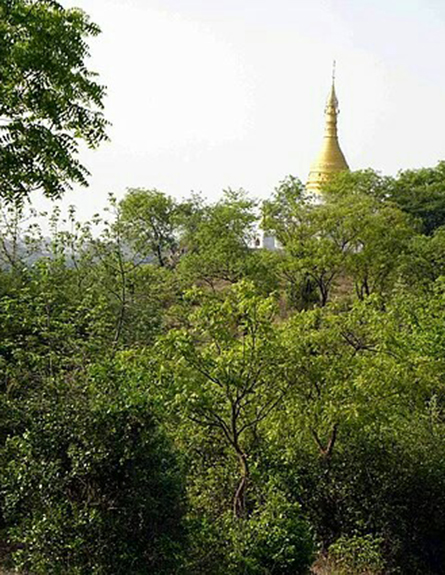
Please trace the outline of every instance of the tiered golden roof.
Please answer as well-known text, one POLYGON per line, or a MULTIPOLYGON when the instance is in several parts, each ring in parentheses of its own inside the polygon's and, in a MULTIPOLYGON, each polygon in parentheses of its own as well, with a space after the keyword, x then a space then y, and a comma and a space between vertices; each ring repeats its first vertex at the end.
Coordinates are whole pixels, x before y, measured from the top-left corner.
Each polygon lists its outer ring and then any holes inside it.
POLYGON ((338 102, 335 91, 335 78, 333 77, 332 85, 325 110, 325 132, 321 150, 317 158, 311 167, 306 187, 307 191, 319 193, 322 185, 331 175, 349 169, 348 165, 338 142, 337 121, 339 110, 338 102))

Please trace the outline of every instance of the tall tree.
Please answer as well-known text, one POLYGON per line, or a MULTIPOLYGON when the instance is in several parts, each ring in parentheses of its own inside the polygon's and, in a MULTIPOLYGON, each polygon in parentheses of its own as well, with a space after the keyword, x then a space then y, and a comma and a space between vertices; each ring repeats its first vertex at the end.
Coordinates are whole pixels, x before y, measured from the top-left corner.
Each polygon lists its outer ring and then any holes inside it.
POLYGON ((181 266, 183 272, 194 280, 205 283, 213 288, 222 283, 234 283, 245 277, 252 261, 253 252, 251 248, 255 235, 255 223, 257 219, 256 208, 256 202, 250 198, 244 190, 233 190, 229 189, 224 191, 223 197, 213 205, 196 206, 194 217, 189 217, 184 228, 184 242, 186 254, 182 261, 181 266))
POLYGON ((390 182, 388 197, 402 209, 409 214, 419 219, 422 225, 422 231, 427 235, 432 235, 437 228, 445 225, 445 162, 441 161, 435 168, 424 168, 416 170, 408 170, 402 171, 390 182))

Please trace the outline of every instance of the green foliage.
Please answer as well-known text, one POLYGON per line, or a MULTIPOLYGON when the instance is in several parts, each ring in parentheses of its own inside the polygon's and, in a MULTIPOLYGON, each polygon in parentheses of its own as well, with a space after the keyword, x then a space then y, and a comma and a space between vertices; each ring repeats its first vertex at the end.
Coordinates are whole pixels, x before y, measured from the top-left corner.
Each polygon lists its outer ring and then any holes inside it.
POLYGON ((234 519, 232 514, 224 513, 211 522, 202 517, 200 521, 195 519, 190 525, 192 529, 191 551, 184 569, 184 573, 216 575, 229 574, 270 575, 274 574, 289 575, 307 574, 314 557, 314 543, 312 534, 298 503, 290 502, 278 489, 268 488, 266 501, 258 505, 254 512, 246 519, 234 519))
POLYGON ((3 384, 9 392, 22 388, 31 383, 34 385, 48 377, 54 376, 62 369, 72 369, 83 364, 85 355, 100 353, 107 338, 109 323, 105 313, 105 303, 102 296, 93 289, 79 289, 75 274, 59 261, 41 260, 33 269, 21 275, 16 281, 14 286, 0 298, 0 332, 2 336, 2 343, 0 347, 0 359, 4 375, 3 384))
POLYGON ((409 241, 415 233, 409 220, 402 211, 382 201, 375 190, 382 187, 381 179, 372 172, 344 173, 327 184, 323 204, 303 194, 301 184, 292 178, 282 182, 271 201, 265 202, 263 209, 263 226, 274 233, 287 252, 280 267, 285 284, 289 286, 290 303, 301 309, 314 302, 313 292, 317 289, 320 303, 323 307, 337 290, 350 280, 354 283, 356 294, 360 298, 392 289, 398 278, 400 265, 404 254, 408 252, 409 241))
POLYGON ((35 190, 41 190, 47 197, 58 198, 74 183, 86 185, 87 171, 78 160, 78 139, 83 140, 93 148, 106 138, 105 132, 106 124, 101 110, 105 91, 94 79, 95 75, 86 68, 85 61, 89 54, 86 39, 99 33, 99 28, 79 9, 65 9, 55 0, 1 0, 0 5, 0 115, 0 196, 8 202, 21 202, 35 190))
POLYGON ((445 162, 439 162, 436 167, 400 171, 396 177, 383 176, 370 169, 362 171, 341 173, 324 185, 323 192, 327 197, 355 195, 355 194, 369 196, 383 203, 389 203, 399 208, 413 219, 418 221, 424 234, 431 235, 440 227, 445 225, 445 162))
POLYGON ((360 196, 368 196, 376 200, 385 201, 388 197, 388 189, 391 179, 382 175, 371 169, 365 169, 352 172, 344 171, 337 174, 331 179, 324 183, 322 191, 323 195, 331 199, 335 197, 345 197, 357 195, 360 196))
POLYGON ((223 300, 213 296, 206 296, 201 292, 192 292, 189 296, 194 298, 195 309, 187 316, 185 329, 171 331, 166 340, 167 351, 175 363, 174 378, 178 402, 195 423, 209 430, 216 429, 223 442, 230 447, 239 464, 240 470, 240 480, 233 498, 233 508, 235 516, 244 517, 247 512, 247 492, 251 478, 250 472, 249 435, 255 432, 262 422, 283 400, 289 385, 282 367, 283 359, 279 342, 272 321, 276 310, 275 301, 271 298, 265 299, 257 294, 251 283, 240 283, 227 292, 223 300))
POLYGON ((245 277, 252 265, 252 261, 256 256, 252 249, 254 235, 254 224, 256 220, 255 208, 256 204, 243 190, 235 191, 230 189, 225 191, 222 199, 213 205, 200 207, 193 218, 186 223, 184 236, 185 256, 181 259, 180 271, 192 280, 206 284, 213 288, 225 283, 233 283, 245 277))
POLYGON ((112 195, 105 215, 80 224, 72 207, 65 220, 56 206, 43 233, 36 212, 27 213, 24 202, 35 189, 55 199, 73 184, 86 184, 87 172, 77 159, 79 140, 93 147, 106 138, 102 104, 105 90, 87 68, 88 40, 100 32, 82 11, 65 9, 55 0, 0 0, 0 195, 6 202, 0 214, 0 544, 21 573, 77 574, 290 575, 308 573, 317 548, 334 574, 441 575, 445 564, 445 242, 444 162, 433 168, 405 171, 390 179, 371 170, 342 173, 325 184, 322 198, 308 197, 301 182, 290 175, 261 206, 244 191, 226 190, 218 201, 209 204, 195 194, 181 202, 153 188, 132 188, 120 202, 112 195), (278 238, 275 252, 257 248, 258 227, 278 238))
MULTIPOLYGON (((316 548, 334 573, 440 575, 445 564, 445 307, 443 229, 437 226, 441 216, 429 205, 437 220, 397 201, 397 190, 423 185, 426 173, 389 178, 369 171, 342 174, 325 185, 323 202, 307 197, 300 181, 289 176, 262 207, 261 227, 280 241, 277 251, 257 249, 258 204, 242 191, 228 191, 213 205, 194 195, 180 202, 154 189, 131 189, 121 202, 112 196, 105 216, 80 224, 73 208, 64 220, 57 207, 49 217, 46 234, 21 205, 12 205, 0 214, 0 507, 1 546, 8 546, 21 570, 37 573, 173 573, 193 575, 307 573, 316 548)), ((440 195, 440 166, 431 176, 440 195)))
POLYGON ((329 548, 330 557, 335 566, 335 572, 339 575, 357 575, 361 574, 366 575, 377 575, 382 572, 384 565, 382 558, 381 547, 383 542, 382 538, 377 538, 370 535, 365 536, 341 537, 333 544, 329 548))
POLYGON ((8 439, 2 454, 1 479, 4 515, 11 541, 16 546, 15 561, 18 566, 34 573, 172 573, 181 541, 181 519, 184 507, 182 475, 171 446, 152 416, 149 397, 126 378, 125 371, 117 365, 92 366, 87 377, 76 380, 50 382, 25 404, 28 421, 26 431, 8 439))
POLYGON ((311 534, 307 524, 302 517, 301 511, 298 504, 288 502, 282 494, 276 493, 271 493, 264 508, 258 509, 250 518, 235 523, 230 522, 225 531, 231 539, 231 550, 229 554, 229 564, 226 572, 234 575, 241 573, 252 575, 303 575, 307 573, 313 559, 314 546, 311 534))
POLYGON ((122 232, 123 236, 142 258, 155 257, 159 266, 164 267, 168 262, 173 263, 178 247, 178 239, 175 232, 180 221, 180 208, 172 198, 156 190, 133 189, 128 191, 126 197, 120 202, 120 216, 118 224, 122 226, 122 232))
POLYGON ((388 186, 387 197, 404 211, 421 222, 422 230, 426 235, 431 235, 440 227, 445 225, 445 162, 441 162, 435 167, 401 171, 398 176, 390 181, 388 186))

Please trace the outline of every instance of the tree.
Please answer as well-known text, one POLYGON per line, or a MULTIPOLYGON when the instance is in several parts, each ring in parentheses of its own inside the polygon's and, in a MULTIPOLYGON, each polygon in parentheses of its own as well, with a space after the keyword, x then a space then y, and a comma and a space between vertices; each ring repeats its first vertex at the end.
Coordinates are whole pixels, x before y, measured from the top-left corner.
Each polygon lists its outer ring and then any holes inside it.
POLYGON ((423 233, 430 236, 438 228, 445 225, 445 162, 441 161, 435 168, 423 168, 416 170, 407 170, 399 172, 398 176, 388 181, 387 198, 393 202, 401 209, 413 217, 417 218, 421 223, 423 233))
POLYGON ((259 297, 251 284, 243 282, 234 286, 221 301, 211 296, 200 295, 204 300, 197 309, 188 314, 185 328, 172 331, 167 338, 168 348, 175 365, 175 387, 178 397, 183 397, 185 410, 189 418, 198 425, 209 430, 217 430, 221 438, 237 458, 239 469, 239 480, 233 496, 233 513, 238 518, 247 516, 246 497, 251 480, 249 442, 252 433, 257 432, 260 425, 284 398, 289 383, 280 369, 282 359, 277 334, 272 321, 275 313, 275 303, 273 299, 259 297))
POLYGON ((0 197, 9 202, 23 202, 34 190, 41 190, 48 198, 59 198, 73 183, 87 185, 88 170, 78 161, 79 139, 92 148, 106 139, 106 123, 102 111, 105 88, 95 81, 95 74, 86 67, 85 61, 89 54, 87 39, 99 33, 99 28, 79 9, 64 9, 56 0, 0 0, 0 197))
POLYGON ((401 262, 410 249, 409 244, 418 231, 416 219, 408 214, 395 202, 391 195, 393 182, 391 178, 383 177, 371 170, 341 173, 326 183, 324 188, 325 206, 325 220, 331 223, 330 238, 340 238, 342 249, 346 249, 345 271, 353 280, 357 296, 361 299, 373 293, 383 294, 392 287, 399 276, 401 262))
POLYGON ((317 288, 321 305, 325 306, 335 286, 353 281, 357 296, 362 298, 375 292, 382 293, 393 285, 398 276, 399 266, 404 255, 408 251, 409 243, 416 231, 411 220, 405 213, 383 197, 384 183, 381 177, 370 171, 341 174, 327 183, 323 203, 316 203, 305 194, 300 183, 292 178, 282 182, 271 201, 265 202, 263 209, 263 225, 274 232, 284 248, 285 254, 281 268, 285 279, 291 283, 295 293, 309 282, 317 288))
POLYGON ((435 282, 441 276, 445 275, 445 227, 439 227, 431 236, 421 235, 415 235, 409 245, 409 249, 402 261, 401 274, 405 282, 405 289, 411 288, 416 290, 420 287, 425 290, 430 291, 435 289, 435 282))
POLYGON ((320 210, 324 212, 324 216, 320 223, 323 230, 328 226, 328 236, 345 256, 343 274, 350 277, 354 283, 356 295, 361 299, 373 293, 384 295, 393 287, 400 274, 400 263, 409 250, 410 241, 417 234, 410 218, 401 210, 389 203, 379 201, 364 194, 348 194, 336 196, 332 194, 320 210))
POLYGON ((252 247, 254 236, 254 225, 257 219, 255 211, 256 202, 250 198, 244 190, 229 190, 225 191, 222 199, 212 205, 200 205, 195 213, 194 217, 188 219, 185 225, 183 239, 185 254, 181 261, 180 270, 193 280, 203 282, 213 288, 222 283, 235 283, 247 275, 255 257, 252 247))
POLYGON ((134 249, 138 253, 143 257, 148 258, 154 256, 161 267, 171 264, 179 245, 178 229, 179 223, 179 207, 174 199, 155 189, 149 190, 139 188, 129 190, 126 196, 120 203, 120 224, 122 228, 122 235, 134 249))
POLYGON ((286 255, 282 267, 283 276, 292 286, 294 294, 303 291, 306 286, 313 285, 318 290, 321 307, 326 305, 334 282, 344 268, 350 238, 341 234, 337 221, 326 206, 314 203, 313 198, 307 196, 301 182, 290 176, 280 184, 271 200, 263 204, 263 228, 274 233, 284 249, 286 255))
POLYGON ((362 196, 369 196, 380 201, 386 201, 389 197, 389 189, 392 179, 377 172, 371 169, 365 169, 367 170, 347 171, 340 172, 329 179, 323 184, 322 193, 324 197, 335 197, 355 195, 362 196))

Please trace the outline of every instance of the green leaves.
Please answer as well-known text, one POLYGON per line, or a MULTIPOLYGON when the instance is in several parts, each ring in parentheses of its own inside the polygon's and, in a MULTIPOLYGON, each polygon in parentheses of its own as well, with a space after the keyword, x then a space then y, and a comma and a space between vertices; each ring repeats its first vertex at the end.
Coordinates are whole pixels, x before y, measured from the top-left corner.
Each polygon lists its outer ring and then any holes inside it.
POLYGON ((445 225, 445 162, 440 162, 436 167, 402 171, 394 178, 389 181, 387 197, 410 216, 419 220, 422 228, 422 232, 430 236, 439 228, 445 225))
POLYGON ((98 574, 131 572, 137 574, 153 572, 169 574, 174 568, 182 537, 181 522, 184 510, 184 488, 182 472, 171 444, 154 419, 148 394, 128 379, 129 373, 116 362, 93 366, 86 375, 47 383, 26 404, 28 415, 33 414, 26 431, 9 439, 1 453, 0 485, 3 509, 12 541, 20 547, 15 557, 18 566, 36 573, 98 574))
POLYGON ((66 10, 57 2, 46 0, 36 2, 32 0, 1 0, 0 40, 0 195, 5 201, 20 203, 35 190, 40 190, 49 198, 58 198, 75 183, 86 186, 88 172, 77 159, 78 140, 83 140, 92 148, 106 139, 106 121, 102 113, 105 88, 95 81, 95 75, 86 68, 85 61, 89 54, 86 39, 99 34, 99 28, 79 9, 66 10))
POLYGON ((226 283, 234 283, 249 275, 255 258, 252 248, 254 235, 254 225, 257 218, 255 212, 256 203, 242 190, 235 191, 230 189, 225 191, 222 199, 214 204, 198 206, 195 216, 186 220, 184 229, 183 242, 185 253, 180 264, 180 271, 193 281, 205 283, 213 288, 226 283))
POLYGON ((341 174, 327 183, 323 202, 316 202, 303 194, 301 186, 292 180, 283 182, 276 192, 274 198, 263 205, 263 227, 274 232, 284 248, 285 252, 280 268, 284 284, 289 286, 290 303, 297 308, 309 307, 316 299, 313 295, 314 290, 318 291, 319 302, 322 307, 339 292, 348 291, 348 282, 353 282, 356 296, 362 299, 373 293, 384 294, 393 289, 400 275, 400 269, 404 256, 409 252, 411 239, 415 236, 416 231, 410 218, 385 198, 386 181, 372 171, 341 174))

